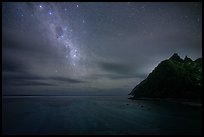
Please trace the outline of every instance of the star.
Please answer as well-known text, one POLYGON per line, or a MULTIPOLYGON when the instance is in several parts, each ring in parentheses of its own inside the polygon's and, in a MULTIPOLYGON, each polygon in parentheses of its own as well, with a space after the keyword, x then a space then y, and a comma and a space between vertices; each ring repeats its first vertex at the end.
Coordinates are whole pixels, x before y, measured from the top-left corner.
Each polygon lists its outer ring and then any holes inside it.
POLYGON ((79 6, 80 5, 76 5, 78 9, 79 6))
POLYGON ((143 9, 145 9, 145 6, 140 7, 143 9))
POLYGON ((65 26, 64 31, 67 31, 67 27, 66 28, 65 26))
POLYGON ((49 10, 49 15, 50 15, 54 14, 50 11, 49 10))

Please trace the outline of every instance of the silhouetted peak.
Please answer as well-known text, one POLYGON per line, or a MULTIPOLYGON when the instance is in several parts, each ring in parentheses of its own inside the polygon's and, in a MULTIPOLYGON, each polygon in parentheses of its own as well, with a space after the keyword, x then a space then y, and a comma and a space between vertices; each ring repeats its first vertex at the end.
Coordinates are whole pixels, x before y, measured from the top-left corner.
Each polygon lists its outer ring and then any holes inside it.
POLYGON ((172 55, 169 60, 165 60, 158 64, 158 66, 150 73, 146 79, 142 81, 137 85, 135 86, 130 94, 134 96, 134 98, 146 97, 155 98, 180 98, 197 99, 201 100, 202 80, 202 58, 197 59, 193 61, 189 58, 186 56, 184 60, 179 57, 177 53, 176 53, 172 55))
POLYGON ((186 56, 185 55, 184 61, 187 62, 192 62, 191 58, 189 58, 186 56))
POLYGON ((201 62, 202 64, 202 58, 199 58, 194 61, 196 62, 201 62))
POLYGON ((176 61, 183 61, 177 53, 175 53, 169 58, 176 61))

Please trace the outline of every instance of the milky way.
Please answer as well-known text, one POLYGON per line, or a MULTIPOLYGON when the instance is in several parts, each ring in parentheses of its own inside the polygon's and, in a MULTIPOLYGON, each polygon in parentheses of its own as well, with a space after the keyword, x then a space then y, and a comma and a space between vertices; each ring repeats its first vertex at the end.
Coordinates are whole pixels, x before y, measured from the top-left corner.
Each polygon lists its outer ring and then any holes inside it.
POLYGON ((101 94, 128 94, 136 84, 145 79, 148 75, 161 61, 170 57, 173 53, 177 53, 182 57, 188 56, 194 60, 202 55, 202 11, 202 6, 200 2, 182 3, 177 2, 175 3, 125 2, 113 3, 103 2, 97 3, 91 2, 87 3, 71 2, 56 3, 42 2, 17 3, 3 3, 2 10, 2 54, 3 94, 84 94, 90 92, 101 94))
MULTIPOLYGON (((73 44, 72 39, 72 26, 69 25, 69 19, 66 21, 63 20, 60 16, 59 9, 53 3, 49 4, 39 3, 40 4, 35 4, 34 8, 35 8, 34 12, 38 18, 40 25, 41 23, 43 27, 46 28, 46 32, 45 32, 47 36, 45 38, 49 39, 51 44, 52 45, 57 47, 55 48, 59 48, 62 49, 65 54, 64 56, 70 64, 72 66, 78 68, 79 66, 78 62, 81 58, 79 47, 78 48, 76 44, 77 43, 73 44)), ((85 54, 83 57, 85 58, 85 54)))

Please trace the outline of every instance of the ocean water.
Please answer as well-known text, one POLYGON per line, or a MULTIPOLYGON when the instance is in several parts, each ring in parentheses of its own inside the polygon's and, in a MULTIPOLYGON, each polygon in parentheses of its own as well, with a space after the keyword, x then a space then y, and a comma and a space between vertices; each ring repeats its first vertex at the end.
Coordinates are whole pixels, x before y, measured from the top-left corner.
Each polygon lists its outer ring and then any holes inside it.
POLYGON ((129 96, 10 96, 8 97, 2 97, 2 130, 3 134, 59 134, 82 135, 80 134, 89 135, 125 135, 132 134, 136 135, 163 134, 202 134, 202 108, 198 106, 191 106, 182 104, 163 101, 155 101, 133 100, 128 99, 129 96))

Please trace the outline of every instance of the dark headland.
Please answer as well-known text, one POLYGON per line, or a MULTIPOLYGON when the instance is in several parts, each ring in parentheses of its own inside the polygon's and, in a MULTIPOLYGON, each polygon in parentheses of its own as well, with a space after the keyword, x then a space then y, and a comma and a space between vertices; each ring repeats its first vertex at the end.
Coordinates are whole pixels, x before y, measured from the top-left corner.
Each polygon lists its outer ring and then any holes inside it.
POLYGON ((161 100, 171 100, 185 102, 197 102, 197 103, 201 102, 202 98, 202 58, 199 58, 194 61, 186 56, 184 59, 180 58, 178 54, 174 53, 170 58, 163 61, 150 73, 146 79, 141 82, 133 89, 129 95, 130 95, 134 96, 128 99, 134 99, 161 100))

